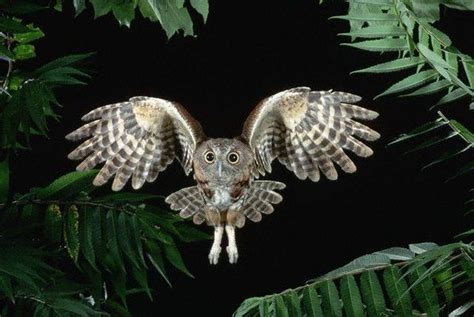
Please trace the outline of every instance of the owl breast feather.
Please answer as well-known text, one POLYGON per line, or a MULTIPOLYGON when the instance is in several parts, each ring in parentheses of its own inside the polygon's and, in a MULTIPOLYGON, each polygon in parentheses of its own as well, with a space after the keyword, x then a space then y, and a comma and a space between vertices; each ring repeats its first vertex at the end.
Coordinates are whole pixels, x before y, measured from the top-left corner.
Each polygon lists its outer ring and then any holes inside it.
POLYGON ((220 211, 226 211, 229 209, 238 210, 242 206, 243 198, 242 192, 238 197, 233 197, 235 190, 234 186, 216 185, 211 188, 211 193, 212 193, 210 197, 205 197, 206 203, 211 206, 214 207, 220 211))

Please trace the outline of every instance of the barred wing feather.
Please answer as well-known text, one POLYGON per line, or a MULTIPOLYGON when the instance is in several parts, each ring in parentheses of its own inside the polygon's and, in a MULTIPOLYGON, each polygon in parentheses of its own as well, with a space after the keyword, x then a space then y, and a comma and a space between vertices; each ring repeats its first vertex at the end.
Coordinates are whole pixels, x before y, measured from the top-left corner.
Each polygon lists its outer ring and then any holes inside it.
POLYGON ((349 93, 330 91, 312 91, 306 87, 299 87, 280 92, 263 100, 251 113, 245 123, 241 137, 249 144, 254 154, 258 172, 263 175, 267 172, 271 172, 271 162, 276 158, 299 178, 304 179, 308 178, 315 182, 320 179, 320 172, 331 180, 337 179, 338 175, 334 163, 338 164, 344 172, 351 173, 356 171, 356 166, 343 149, 354 152, 357 156, 367 157, 373 154, 372 150, 357 138, 367 141, 373 141, 381 137, 377 132, 355 120, 371 120, 379 116, 377 112, 360 107, 352 104, 360 101, 360 97, 349 93))
POLYGON ((99 164, 105 162, 93 183, 97 186, 103 185, 115 174, 112 189, 116 191, 121 190, 130 178, 132 178, 132 187, 139 190, 146 181, 153 182, 162 171, 176 158, 181 164, 187 175, 192 169, 192 157, 198 143, 205 138, 204 134, 200 125, 182 106, 177 103, 157 98, 145 97, 132 97, 130 101, 103 106, 92 111, 82 117, 82 121, 91 121, 66 136, 66 139, 74 141, 88 138, 67 156, 72 160, 83 160, 76 168, 81 171, 92 169, 99 164))

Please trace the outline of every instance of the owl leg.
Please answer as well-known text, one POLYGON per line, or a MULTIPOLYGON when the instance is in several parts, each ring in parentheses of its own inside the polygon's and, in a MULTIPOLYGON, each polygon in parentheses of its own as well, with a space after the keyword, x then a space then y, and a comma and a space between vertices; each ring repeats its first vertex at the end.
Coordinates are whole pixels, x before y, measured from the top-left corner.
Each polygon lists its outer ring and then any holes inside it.
POLYGON ((209 258, 210 264, 214 264, 214 265, 218 263, 219 256, 221 251, 221 243, 224 229, 222 225, 216 225, 214 229, 214 241, 211 248, 209 255, 209 258))
POLYGON ((226 248, 227 253, 228 253, 229 261, 232 265, 233 264, 237 263, 238 257, 238 251, 236 243, 235 234, 235 227, 231 225, 226 225, 225 228, 228 239, 228 245, 226 248))

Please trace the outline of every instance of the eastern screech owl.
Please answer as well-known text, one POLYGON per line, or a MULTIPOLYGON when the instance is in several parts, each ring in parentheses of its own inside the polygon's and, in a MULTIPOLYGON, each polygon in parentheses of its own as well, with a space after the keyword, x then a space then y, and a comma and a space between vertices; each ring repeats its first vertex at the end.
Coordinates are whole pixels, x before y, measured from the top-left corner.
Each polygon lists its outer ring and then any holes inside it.
POLYGON ((103 185, 114 175, 112 190, 121 190, 130 178, 133 189, 140 189, 145 182, 153 182, 162 171, 176 158, 181 164, 187 176, 193 170, 197 185, 179 190, 166 198, 166 202, 184 218, 192 217, 195 224, 206 222, 214 227, 214 241, 209 254, 210 264, 217 264, 224 229, 228 238, 227 251, 230 263, 237 263, 238 253, 235 238, 235 229, 244 226, 246 218, 254 222, 259 222, 264 214, 273 213, 273 205, 282 201, 282 196, 275 191, 286 187, 283 183, 257 179, 271 170, 271 162, 276 158, 299 178, 318 182, 321 173, 331 180, 337 179, 336 163, 344 172, 351 173, 356 172, 356 166, 342 149, 347 149, 362 157, 369 157, 374 152, 355 137, 372 142, 380 137, 377 132, 353 119, 372 120, 379 115, 375 112, 352 104, 362 99, 349 93, 329 91, 312 91, 305 86, 280 92, 261 101, 252 112, 244 124, 242 135, 232 139, 206 137, 199 123, 178 103, 152 97, 133 97, 129 101, 103 106, 88 113, 82 119, 90 122, 68 135, 66 139, 73 140, 89 138, 68 155, 70 159, 83 160, 76 169, 83 171, 105 162, 93 182, 95 186, 103 185))

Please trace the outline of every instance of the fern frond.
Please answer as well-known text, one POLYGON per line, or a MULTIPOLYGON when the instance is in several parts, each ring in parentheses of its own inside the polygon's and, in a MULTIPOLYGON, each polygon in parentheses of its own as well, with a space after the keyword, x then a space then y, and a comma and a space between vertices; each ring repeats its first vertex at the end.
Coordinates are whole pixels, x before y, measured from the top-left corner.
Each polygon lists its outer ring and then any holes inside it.
POLYGON ((472 294, 472 289, 468 289, 469 294, 464 294, 458 284, 472 283, 474 279, 471 272, 474 265, 472 259, 474 248, 471 244, 456 243, 444 246, 438 246, 433 243, 410 244, 410 248, 391 248, 363 256, 302 286, 275 294, 247 299, 234 313, 235 317, 280 315, 285 316, 342 316, 343 312, 348 316, 379 316, 384 315, 411 316, 423 314, 430 316, 439 316, 441 312, 449 311, 449 306, 453 299, 469 298, 472 294))

